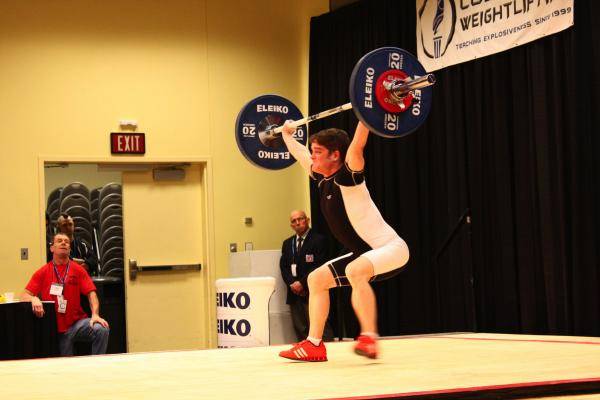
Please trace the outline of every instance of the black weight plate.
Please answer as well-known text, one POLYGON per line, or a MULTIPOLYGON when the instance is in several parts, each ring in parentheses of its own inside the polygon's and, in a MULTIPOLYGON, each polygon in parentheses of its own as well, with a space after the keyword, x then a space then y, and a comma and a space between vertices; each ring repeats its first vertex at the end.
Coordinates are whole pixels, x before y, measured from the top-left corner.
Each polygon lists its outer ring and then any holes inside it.
POLYGON ((350 81, 350 100, 357 116, 372 132, 381 136, 393 138, 400 137, 410 134, 422 125, 426 119, 431 108, 433 88, 431 86, 413 91, 414 99, 411 107, 404 112, 394 113, 388 112, 380 106, 375 96, 376 84, 381 75, 390 70, 401 70, 413 79, 427 74, 420 62, 410 53, 402 49, 394 47, 385 47, 371 51, 360 59, 353 70, 350 81))
MULTIPOLYGON (((256 166, 272 170, 282 169, 292 165, 295 161, 291 155, 280 137, 270 141, 260 137, 259 133, 271 127, 281 125, 287 120, 298 120, 303 118, 302 114, 292 102, 278 95, 264 95, 256 98, 247 103, 238 114, 236 122, 236 139, 238 147, 246 159, 256 166)), ((298 126, 295 136, 297 140, 305 145, 307 141, 307 125, 298 126)))

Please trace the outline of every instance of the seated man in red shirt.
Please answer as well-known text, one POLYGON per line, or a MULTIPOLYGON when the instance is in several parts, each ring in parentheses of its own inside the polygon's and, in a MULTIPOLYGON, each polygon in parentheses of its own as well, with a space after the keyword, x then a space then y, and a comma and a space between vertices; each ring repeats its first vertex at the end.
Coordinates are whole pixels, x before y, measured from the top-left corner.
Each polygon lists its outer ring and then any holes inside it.
POLYGON ((21 299, 32 303, 32 312, 38 317, 42 317, 45 313, 41 301, 54 301, 59 335, 59 346, 61 355, 66 356, 73 355, 73 348, 74 342, 84 341, 92 343, 92 354, 104 354, 107 348, 109 333, 109 325, 99 314, 99 304, 95 286, 85 269, 74 261, 69 259, 70 249, 70 240, 67 235, 61 233, 54 235, 50 249, 54 259, 36 271, 27 285, 21 299), (92 314, 91 319, 86 315, 80 304, 80 298, 82 294, 88 297, 92 314))

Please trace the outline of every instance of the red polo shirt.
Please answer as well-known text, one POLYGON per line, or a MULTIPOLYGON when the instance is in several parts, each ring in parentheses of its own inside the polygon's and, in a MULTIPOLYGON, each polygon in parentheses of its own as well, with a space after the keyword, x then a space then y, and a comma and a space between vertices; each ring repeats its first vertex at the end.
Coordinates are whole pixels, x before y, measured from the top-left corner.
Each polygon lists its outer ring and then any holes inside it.
POLYGON ((95 291, 96 287, 88 274, 83 267, 71 260, 69 263, 68 276, 64 276, 67 269, 67 264, 56 265, 56 272, 52 261, 43 266, 35 272, 26 287, 27 290, 37 296, 43 301, 54 301, 56 313, 58 332, 63 334, 74 323, 79 320, 88 317, 81 307, 80 300, 80 295, 88 295, 91 291, 95 291), (58 313, 58 302, 55 295, 50 295, 50 288, 53 283, 61 283, 64 278, 63 296, 67 301, 67 306, 66 313, 58 313))

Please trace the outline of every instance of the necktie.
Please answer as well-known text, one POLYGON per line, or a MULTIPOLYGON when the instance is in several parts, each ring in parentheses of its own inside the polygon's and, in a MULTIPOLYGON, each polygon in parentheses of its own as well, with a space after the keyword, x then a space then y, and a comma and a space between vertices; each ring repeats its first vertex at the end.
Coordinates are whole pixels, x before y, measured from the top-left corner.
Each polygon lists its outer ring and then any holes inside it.
POLYGON ((301 237, 299 237, 297 241, 296 251, 299 252, 302 246, 303 238, 301 237))

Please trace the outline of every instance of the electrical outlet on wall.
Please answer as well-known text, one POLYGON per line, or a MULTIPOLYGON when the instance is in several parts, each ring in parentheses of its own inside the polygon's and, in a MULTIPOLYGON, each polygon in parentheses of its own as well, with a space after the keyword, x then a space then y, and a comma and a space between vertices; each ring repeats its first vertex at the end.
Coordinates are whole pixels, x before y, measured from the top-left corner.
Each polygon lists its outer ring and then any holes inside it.
POLYGON ((21 260, 28 260, 28 248, 21 248, 20 251, 20 256, 21 260))

